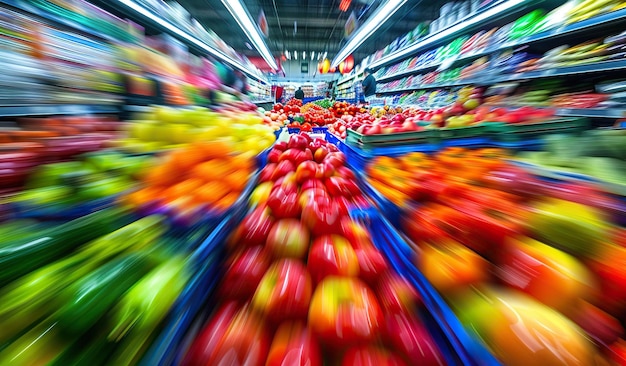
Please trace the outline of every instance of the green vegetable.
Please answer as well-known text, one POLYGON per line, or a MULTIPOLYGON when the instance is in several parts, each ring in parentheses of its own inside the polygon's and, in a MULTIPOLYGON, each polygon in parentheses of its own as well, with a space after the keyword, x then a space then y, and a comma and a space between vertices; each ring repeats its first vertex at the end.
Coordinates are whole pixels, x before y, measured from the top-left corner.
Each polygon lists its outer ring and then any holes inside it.
POLYGON ((149 345, 152 338, 161 321, 163 320, 182 291, 190 275, 186 271, 186 260, 181 257, 175 257, 160 265, 138 282, 124 296, 113 310, 112 316, 114 329, 108 335, 109 340, 122 341, 111 364, 120 365, 130 365, 135 364, 149 345))
POLYGON ((73 284, 64 291, 63 295, 64 306, 57 312, 56 316, 61 327, 69 333, 78 334, 83 334, 92 326, 117 302, 120 297, 151 269, 153 261, 147 254, 133 253, 113 260, 97 269, 73 284))
POLYGON ((8 242, 4 242, 0 246, 0 287, 12 281, 65 255, 85 243, 119 228, 125 224, 129 217, 125 214, 125 210, 117 208, 112 208, 99 211, 61 225, 42 231, 39 235, 23 239, 17 238, 8 242))
POLYGON ((59 335, 58 325, 49 321, 45 321, 17 339, 0 352, 0 365, 22 366, 45 365, 64 351, 68 346, 59 335))
POLYGON ((48 265, 34 271, 9 284, 0 291, 0 342, 4 341, 35 322, 42 317, 49 315, 63 305, 58 302, 58 294, 64 289, 84 276, 104 262, 124 251, 136 251, 144 249, 162 235, 165 229, 162 216, 148 216, 121 228, 111 233, 92 241, 76 254, 65 259, 48 265))
POLYGON ((106 365, 110 365, 109 359, 111 354, 115 351, 116 343, 106 341, 106 336, 99 332, 86 337, 81 337, 77 340, 61 354, 48 364, 50 366, 78 366, 87 365, 91 366, 106 365))

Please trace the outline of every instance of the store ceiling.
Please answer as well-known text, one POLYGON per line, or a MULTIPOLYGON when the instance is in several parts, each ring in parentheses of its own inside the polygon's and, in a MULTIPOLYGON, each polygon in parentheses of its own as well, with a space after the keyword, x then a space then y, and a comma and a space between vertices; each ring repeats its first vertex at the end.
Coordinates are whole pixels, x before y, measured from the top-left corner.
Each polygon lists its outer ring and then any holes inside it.
MULTIPOLYGON (((328 58, 332 59, 346 41, 344 35, 344 26, 352 11, 363 21, 384 1, 376 0, 353 0, 347 12, 342 12, 339 8, 340 0, 244 0, 245 4, 253 18, 257 18, 262 9, 265 13, 269 27, 269 36, 266 41, 274 56, 280 57, 286 49, 291 53, 299 51, 299 61, 304 50, 307 54, 306 59, 310 60, 310 53, 315 51, 315 61, 319 52, 328 52, 328 58)), ((415 28, 418 22, 435 18, 442 4, 447 1, 435 0, 409 1, 353 54, 358 64, 363 58, 382 48, 398 37, 415 28)), ((200 23, 216 32, 223 40, 239 52, 249 57, 256 57, 258 54, 220 0, 178 0, 200 23)))

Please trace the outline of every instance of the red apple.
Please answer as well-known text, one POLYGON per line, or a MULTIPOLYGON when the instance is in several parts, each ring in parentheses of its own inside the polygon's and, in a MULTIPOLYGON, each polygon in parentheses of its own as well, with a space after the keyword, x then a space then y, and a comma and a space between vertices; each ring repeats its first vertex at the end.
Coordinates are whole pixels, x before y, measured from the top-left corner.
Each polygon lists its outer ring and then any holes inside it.
POLYGON ((430 334, 415 316, 404 313, 395 313, 387 312, 385 319, 385 339, 397 350, 404 355, 411 365, 438 366, 446 365, 445 360, 430 334))
POLYGON ((329 234, 341 234, 341 221, 344 216, 337 205, 329 201, 327 197, 323 199, 317 199, 313 201, 309 201, 302 209, 301 221, 310 229, 313 234, 317 236, 329 234))
POLYGON ((310 179, 306 181, 301 185, 301 191, 303 192, 309 189, 316 188, 318 188, 324 190, 326 189, 323 181, 319 179, 310 179))
POLYGON ((258 311, 263 314, 272 321, 278 321, 296 319, 306 319, 313 290, 311 278, 306 268, 299 260, 293 259, 283 259, 275 263, 267 270, 255 292, 252 301, 252 306, 258 311))
POLYGON ((228 303, 223 306, 194 340, 182 363, 184 366, 207 365, 237 365, 264 366, 267 357, 271 340, 271 335, 265 327, 263 321, 247 306, 240 308, 235 303, 228 303))
POLYGON ((356 176, 353 171, 349 168, 345 166, 341 166, 336 169, 335 175, 344 178, 348 180, 354 181, 356 180, 356 176))
POLYGON ((383 275, 387 273, 388 269, 387 261, 381 252, 373 246, 362 246, 354 249, 358 260, 360 271, 360 278, 370 285, 375 285, 383 275))
POLYGON ((384 311, 397 313, 402 312, 409 314, 414 314, 417 306, 421 300, 417 292, 406 279, 395 273, 388 272, 378 278, 378 283, 376 287, 378 296, 384 311))
POLYGON ((267 206, 258 206, 246 216, 236 230, 230 241, 232 247, 236 249, 243 247, 250 247, 260 245, 264 245, 274 224, 274 220, 267 206))
POLYGON ((278 163, 280 155, 281 155, 283 151, 275 149, 273 149, 268 153, 267 158, 268 163, 278 163))
POLYGON ((341 366, 404 366, 406 365, 400 356, 393 354, 388 351, 378 347, 372 346, 360 346, 349 349, 345 354, 342 361, 341 366))
POLYGON ((326 235, 315 239, 310 249, 307 264, 310 273, 314 282, 318 283, 324 278, 331 275, 344 276, 348 277, 353 276, 358 276, 359 272, 359 262, 354 250, 346 239, 338 235, 326 235))
POLYGON ((274 217, 279 219, 282 218, 297 218, 300 216, 301 210, 298 199, 298 194, 297 189, 289 188, 289 183, 284 183, 277 187, 275 186, 270 193, 267 201, 267 205, 270 209, 274 217))
POLYGON ((322 357, 320 347, 316 338, 303 322, 284 322, 278 328, 274 336, 267 361, 265 366, 322 366, 322 357))
POLYGON ((318 167, 318 164, 313 161, 306 161, 297 166, 296 173, 296 182, 301 184, 308 180, 315 178, 318 167))
POLYGON ((374 293, 362 282, 354 277, 339 277, 331 276, 325 278, 316 288, 312 297, 309 309, 308 323, 321 340, 329 347, 335 349, 356 343, 372 341, 378 336, 384 317, 374 293))
POLYGON ((291 172, 295 172, 296 168, 296 167, 293 162, 292 162, 288 160, 283 160, 277 164, 275 169, 270 178, 273 182, 284 176, 288 173, 291 172))
POLYGON ((280 142, 276 142, 273 147, 274 150, 284 151, 287 150, 288 146, 287 142, 281 141, 280 142))
POLYGON ((340 224, 342 228, 341 233, 351 244, 355 249, 375 247, 372 241, 368 230, 361 224, 356 222, 349 217, 345 217, 340 224))
POLYGON ((269 181, 272 181, 272 178, 277 168, 277 164, 275 163, 269 163, 262 169, 259 175, 259 182, 261 183, 269 181))
POLYGON ((344 154, 340 152, 332 152, 328 154, 324 160, 325 164, 327 162, 329 163, 336 169, 340 167, 345 165, 346 159, 344 154))
POLYGON ((310 238, 309 230, 296 219, 283 219, 276 222, 272 228, 266 242, 267 247, 274 257, 283 258, 283 257, 292 258, 297 258, 301 259, 305 257, 309 248, 310 238))
POLYGON ((294 149, 303 151, 308 146, 309 142, 307 136, 309 135, 306 136, 302 134, 297 134, 291 136, 289 141, 287 145, 288 149, 294 149))
POLYGON ((269 259, 262 246, 256 246, 247 249, 234 257, 227 266, 222 279, 219 294, 220 297, 237 300, 246 300, 251 298, 255 291, 263 276, 269 267, 270 263, 269 259))
POLYGON ((329 151, 327 147, 325 146, 321 146, 317 148, 314 154, 314 160, 318 163, 322 163, 325 157, 328 155, 329 151))

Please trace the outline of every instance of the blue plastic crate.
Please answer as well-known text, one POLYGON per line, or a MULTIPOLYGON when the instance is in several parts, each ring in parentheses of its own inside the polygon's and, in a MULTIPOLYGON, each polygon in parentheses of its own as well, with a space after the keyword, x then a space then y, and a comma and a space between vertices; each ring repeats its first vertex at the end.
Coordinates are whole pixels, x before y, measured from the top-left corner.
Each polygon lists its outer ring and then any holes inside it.
POLYGON ((194 275, 188 283, 183 292, 176 302, 165 323, 163 329, 139 364, 147 366, 179 364, 191 340, 189 334, 195 334, 194 329, 198 319, 206 315, 211 308, 212 294, 220 279, 221 267, 223 260, 223 250, 227 239, 244 217, 247 210, 250 195, 257 183, 258 175, 255 175, 235 204, 227 211, 226 215, 192 253, 189 260, 194 275))
POLYGON ((497 141, 493 143, 497 147, 520 151, 531 151, 542 150, 545 142, 541 139, 528 139, 530 140, 525 140, 510 142, 502 142, 497 141))
POLYGON ((296 134, 300 133, 301 129, 298 127, 289 127, 288 130, 289 133, 292 134, 296 134))
POLYGON ((471 148, 488 147, 495 146, 495 143, 490 138, 486 137, 470 137, 468 138, 463 138, 444 140, 443 139, 441 143, 442 147, 464 147, 471 148))
POLYGON ((321 127, 312 127, 312 133, 319 134, 323 134, 327 132, 328 128, 329 127, 323 126, 319 126, 321 127))
POLYGON ((408 243, 381 214, 374 210, 352 212, 353 218, 361 222, 367 227, 375 227, 375 230, 370 230, 374 244, 382 251, 394 270, 408 280, 418 292, 429 314, 432 318, 432 323, 426 322, 426 325, 436 327, 431 333, 436 334, 440 332, 442 336, 438 339, 438 345, 446 357, 447 363, 451 365, 486 366, 500 366, 500 363, 483 344, 466 330, 451 309, 443 299, 415 266, 412 261, 415 253, 408 243))
POLYGON ((367 182, 365 175, 360 172, 356 173, 357 179, 357 183, 367 198, 373 201, 374 204, 383 216, 389 220, 395 227, 400 227, 403 210, 399 207, 390 201, 367 182))

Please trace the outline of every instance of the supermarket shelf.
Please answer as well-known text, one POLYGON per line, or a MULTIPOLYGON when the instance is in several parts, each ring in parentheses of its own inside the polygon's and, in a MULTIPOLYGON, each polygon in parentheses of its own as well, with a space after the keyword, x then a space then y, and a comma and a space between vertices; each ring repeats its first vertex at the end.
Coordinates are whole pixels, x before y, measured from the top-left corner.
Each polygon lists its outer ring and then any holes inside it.
POLYGON ((572 109, 562 108, 555 111, 556 115, 567 117, 577 117, 598 118, 617 119, 626 117, 626 109, 590 109, 572 109))
POLYGON ((396 51, 380 59, 370 63, 369 68, 378 68, 387 64, 402 60, 422 50, 433 48, 440 45, 448 40, 460 35, 479 28, 495 20, 515 13, 524 9, 528 5, 535 5, 539 2, 535 0, 507 0, 509 1, 500 2, 489 8, 477 14, 471 14, 447 29, 430 35, 420 41, 402 49, 396 51))
POLYGON ((499 83, 513 81, 521 81, 531 79, 535 79, 574 75, 581 74, 616 71, 626 69, 626 60, 621 60, 617 61, 608 61, 583 65, 549 69, 545 70, 510 74, 500 76, 490 75, 485 75, 480 78, 468 79, 445 83, 441 83, 427 84, 414 87, 396 89, 384 91, 378 91, 377 94, 393 94, 421 90, 443 88, 468 85, 493 85, 499 83))
MULTIPOLYGON (((579 117, 596 118, 617 119, 626 118, 626 109, 614 108, 553 108, 556 115, 566 117, 579 117)), ((486 106, 498 108, 517 108, 525 106, 530 106, 536 108, 545 109, 552 108, 541 106, 539 107, 528 104, 518 103, 501 103, 497 104, 485 104, 486 106)))
POLYGON ((271 99, 264 99, 262 100, 253 101, 251 102, 258 105, 259 104, 273 103, 273 100, 271 99))
POLYGON ((4 106, 0 105, 0 117, 40 116, 49 115, 68 115, 91 114, 109 114, 118 113, 119 111, 118 107, 111 105, 110 106, 104 105, 33 105, 11 106, 4 106))
POLYGON ((100 39, 112 41, 116 41, 114 38, 95 29, 90 28, 66 18, 60 17, 45 11, 33 5, 26 1, 18 0, 0 0, 0 5, 3 5, 11 7, 25 13, 31 14, 43 19, 54 24, 65 28, 69 28, 83 34, 100 39))
POLYGON ((188 33, 146 7, 137 2, 128 2, 120 0, 114 1, 97 0, 98 6, 105 6, 113 8, 122 13, 127 17, 140 24, 146 24, 167 33, 183 42, 190 47, 203 53, 207 53, 223 61, 240 70, 250 77, 262 83, 269 84, 269 81, 264 77, 259 75, 251 70, 238 60, 236 60, 216 48, 211 46, 188 33))
POLYGON ((351 81, 358 77, 359 76, 363 74, 363 72, 359 72, 347 77, 342 80, 338 81, 337 86, 341 85, 349 81, 351 81))
POLYGON ((549 39, 558 39, 570 37, 579 32, 605 27, 613 24, 626 21, 626 9, 622 9, 617 11, 602 15, 583 21, 569 25, 556 28, 514 41, 505 43, 477 51, 460 55, 454 61, 446 60, 439 61, 430 64, 421 66, 410 70, 406 70, 386 76, 381 77, 376 81, 380 82, 397 79, 403 77, 412 75, 434 69, 438 67, 445 62, 452 62, 452 66, 463 61, 468 61, 503 50, 549 39))

